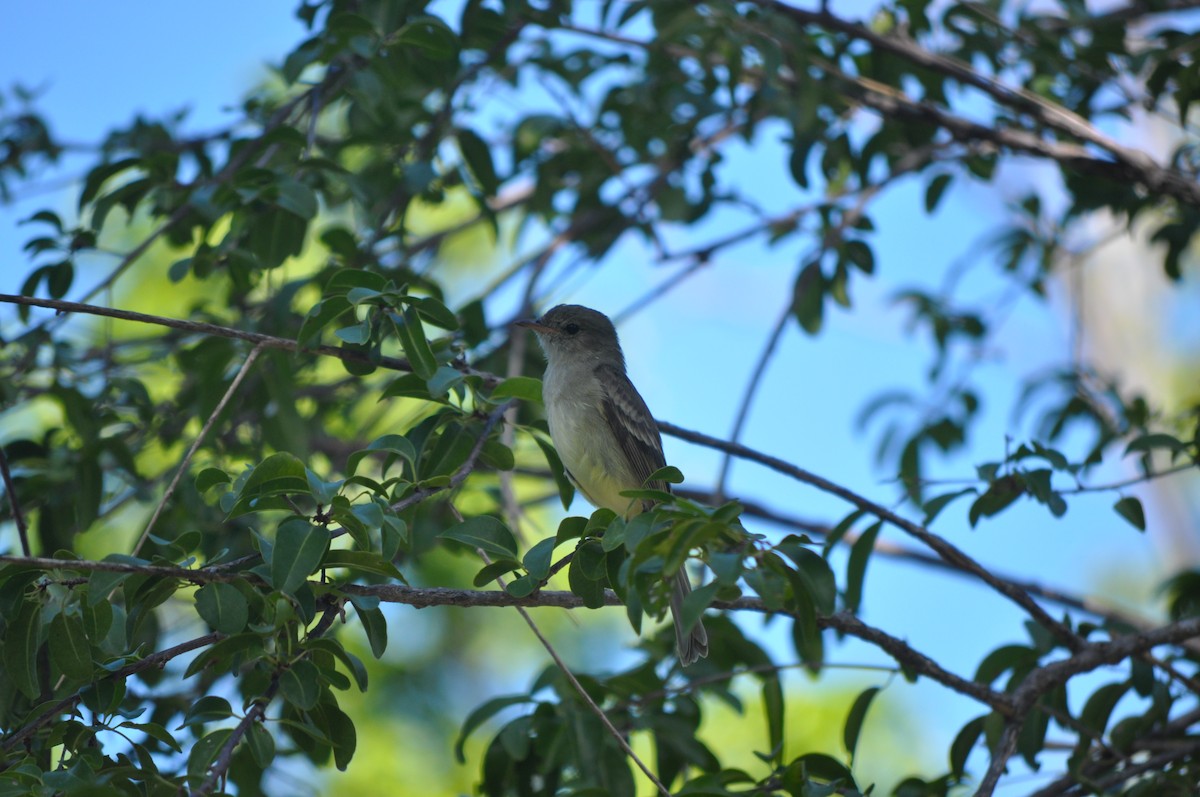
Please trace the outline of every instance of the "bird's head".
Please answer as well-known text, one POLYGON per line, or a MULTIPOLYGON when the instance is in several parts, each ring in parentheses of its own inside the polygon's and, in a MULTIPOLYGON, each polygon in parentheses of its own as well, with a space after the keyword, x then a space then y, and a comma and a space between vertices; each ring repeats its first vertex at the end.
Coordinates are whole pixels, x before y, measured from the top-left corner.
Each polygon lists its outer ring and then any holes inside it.
POLYGON ((538 319, 518 321, 516 325, 532 330, 536 335, 548 359, 553 360, 559 357, 575 359, 614 359, 623 365, 623 359, 617 334, 614 326, 608 317, 598 311, 578 305, 558 305, 545 313, 538 319))

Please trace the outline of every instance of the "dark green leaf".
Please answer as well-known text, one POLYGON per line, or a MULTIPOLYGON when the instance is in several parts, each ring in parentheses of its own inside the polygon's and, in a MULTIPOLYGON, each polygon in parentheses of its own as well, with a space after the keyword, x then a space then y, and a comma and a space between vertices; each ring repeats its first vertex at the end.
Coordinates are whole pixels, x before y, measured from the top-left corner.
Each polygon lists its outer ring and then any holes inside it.
POLYGON ((394 323, 397 335, 415 375, 427 380, 434 376, 438 367, 436 358, 425 335, 419 314, 415 308, 408 304, 401 310, 401 320, 394 323))
POLYGON ((538 435, 534 435, 534 440, 541 449, 546 459, 559 491, 560 500, 564 509, 569 509, 574 497, 575 491, 574 485, 566 474, 564 467, 555 449, 552 444, 544 440, 538 435))
POLYGON ((292 454, 285 452, 280 452, 270 456, 254 468, 238 493, 237 501, 230 513, 232 518, 255 510, 258 501, 266 497, 284 494, 303 494, 308 492, 308 482, 304 464, 292 454))
POLYGON ((249 617, 249 607, 246 599, 240 590, 231 584, 218 582, 213 582, 203 586, 197 591, 195 599, 197 612, 213 629, 222 633, 232 635, 244 629, 249 617))
POLYGON ((532 702, 528 696, 519 695, 492 698, 472 711, 464 722, 454 746, 455 757, 460 764, 465 763, 464 745, 472 732, 497 713, 511 706, 532 702))
POLYGON ((882 527, 882 522, 877 522, 868 528, 853 544, 848 563, 844 601, 846 610, 853 613, 857 612, 861 603, 862 593, 867 564, 874 549, 875 542, 882 527))
POLYGON ((36 658, 41 621, 41 604, 28 600, 23 600, 15 617, 9 620, 2 652, 6 675, 22 694, 33 701, 40 693, 36 665, 36 658))
POLYGON ((329 534, 327 530, 313 525, 303 518, 292 517, 282 522, 277 531, 270 563, 270 582, 275 588, 286 593, 294 593, 319 566, 329 543, 329 534))
POLYGON ((386 620, 381 610, 376 606, 371 606, 361 599, 351 598, 354 606, 365 631, 373 654, 376 658, 380 658, 386 650, 387 644, 387 629, 386 620))
POLYGON ((58 613, 50 623, 48 640, 51 659, 68 678, 77 681, 85 681, 90 679, 93 673, 93 663, 90 645, 86 636, 82 620, 76 615, 71 615, 63 611, 58 613))
POLYGON ((301 710, 308 710, 316 706, 320 695, 320 673, 315 665, 306 660, 301 660, 284 670, 280 677, 280 692, 284 699, 301 710))
POLYGON ((864 719, 873 699, 879 691, 879 687, 870 687, 859 694, 852 705, 845 724, 843 734, 843 741, 853 762, 857 745, 864 719))
POLYGON ((925 208, 927 213, 933 213, 940 202, 946 189, 950 183, 952 178, 951 174, 944 173, 935 176, 930 182, 926 190, 925 197, 925 208))
POLYGON ((1118 500, 1114 505, 1113 509, 1122 517, 1140 531, 1145 531, 1146 525, 1144 511, 1141 502, 1137 497, 1127 496, 1118 500))
POLYGON ((499 188, 500 182, 497 176, 489 147, 476 133, 468 129, 460 129, 455 133, 464 159, 483 192, 487 196, 494 196, 499 188))
POLYGON ((542 404, 542 382, 538 379, 520 376, 507 378, 494 388, 490 396, 491 401, 498 403, 504 399, 513 398, 542 404))
POLYGON ((557 539, 550 537, 542 540, 529 549, 523 558, 523 564, 531 576, 538 580, 544 579, 548 576, 557 539))

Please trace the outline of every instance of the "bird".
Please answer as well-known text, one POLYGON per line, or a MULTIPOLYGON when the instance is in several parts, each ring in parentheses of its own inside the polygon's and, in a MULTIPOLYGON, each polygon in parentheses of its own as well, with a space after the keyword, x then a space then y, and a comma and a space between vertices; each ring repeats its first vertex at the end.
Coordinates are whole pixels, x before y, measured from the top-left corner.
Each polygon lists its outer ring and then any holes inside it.
MULTIPOLYGON (((610 509, 627 520, 652 507, 652 501, 621 496, 621 492, 647 488, 670 491, 667 481, 644 482, 649 476, 666 465, 659 429, 645 402, 626 374, 625 360, 614 324, 605 314, 585 306, 566 304, 555 306, 536 319, 515 322, 535 334, 547 360, 543 381, 543 397, 550 435, 570 480, 593 506, 610 509)), ((686 572, 681 568, 670 580, 670 608, 674 624, 678 658, 685 667, 708 655, 708 635, 701 620, 686 634, 680 624, 682 603, 692 589, 686 572)))

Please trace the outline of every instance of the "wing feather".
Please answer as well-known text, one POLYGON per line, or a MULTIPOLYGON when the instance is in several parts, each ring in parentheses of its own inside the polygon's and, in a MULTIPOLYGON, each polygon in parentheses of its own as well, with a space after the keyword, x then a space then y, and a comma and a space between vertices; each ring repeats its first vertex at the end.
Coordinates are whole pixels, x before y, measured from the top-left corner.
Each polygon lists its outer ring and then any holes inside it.
MULTIPOLYGON (((601 365, 596 368, 596 373, 604 389, 601 405, 602 412, 610 428, 634 474, 640 484, 651 474, 666 465, 660 433, 652 415, 641 396, 625 374, 621 370, 610 365, 601 365)), ((671 485, 662 481, 656 481, 647 486, 668 492, 671 485)))

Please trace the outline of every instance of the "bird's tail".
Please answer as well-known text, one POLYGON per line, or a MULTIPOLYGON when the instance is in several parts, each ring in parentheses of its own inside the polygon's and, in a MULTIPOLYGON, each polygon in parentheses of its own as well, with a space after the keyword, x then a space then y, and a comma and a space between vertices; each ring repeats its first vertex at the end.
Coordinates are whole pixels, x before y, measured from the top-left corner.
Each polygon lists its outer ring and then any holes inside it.
POLYGON ((708 655, 708 636, 702 620, 698 619, 690 631, 686 635, 680 623, 683 600, 692 590, 686 571, 681 568, 671 580, 670 607, 675 631, 678 655, 682 665, 687 666, 708 655))

